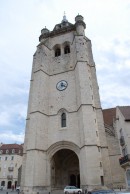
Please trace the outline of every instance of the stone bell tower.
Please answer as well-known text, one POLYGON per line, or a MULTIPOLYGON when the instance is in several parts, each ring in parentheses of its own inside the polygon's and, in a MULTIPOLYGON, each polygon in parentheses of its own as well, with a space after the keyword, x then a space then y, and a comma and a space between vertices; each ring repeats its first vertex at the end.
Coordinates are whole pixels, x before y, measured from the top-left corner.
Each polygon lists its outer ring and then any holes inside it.
POLYGON ((108 155, 108 149, 106 140, 101 107, 100 102, 98 86, 97 82, 95 65, 92 54, 91 47, 91 42, 85 35, 84 31, 86 26, 81 15, 77 15, 75 18, 75 24, 70 24, 64 15, 62 22, 56 25, 52 31, 50 31, 46 28, 42 29, 39 39, 40 42, 34 55, 31 80, 27 118, 24 151, 22 177, 21 186, 24 194, 32 194, 53 192, 58 190, 62 190, 67 185, 74 185, 83 189, 91 189, 101 187, 105 185, 109 186, 111 184, 110 173, 110 165, 108 155))

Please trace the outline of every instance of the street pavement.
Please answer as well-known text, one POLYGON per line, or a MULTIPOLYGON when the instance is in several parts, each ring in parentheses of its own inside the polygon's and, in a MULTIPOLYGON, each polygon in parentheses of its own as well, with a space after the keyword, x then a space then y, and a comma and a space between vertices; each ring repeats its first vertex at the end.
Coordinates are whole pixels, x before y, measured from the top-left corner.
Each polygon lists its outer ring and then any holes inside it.
POLYGON ((1 191, 0 189, 0 194, 19 194, 19 192, 18 191, 14 191, 7 189, 9 190, 3 190, 1 191))

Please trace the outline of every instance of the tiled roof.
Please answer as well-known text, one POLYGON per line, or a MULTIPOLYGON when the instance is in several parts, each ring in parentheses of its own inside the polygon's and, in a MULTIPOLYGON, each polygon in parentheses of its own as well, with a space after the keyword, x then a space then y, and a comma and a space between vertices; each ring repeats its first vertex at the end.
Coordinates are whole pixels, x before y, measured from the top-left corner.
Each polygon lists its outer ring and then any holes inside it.
POLYGON ((125 119, 125 121, 130 121, 130 106, 121 106, 117 107, 119 108, 125 119))
POLYGON ((18 144, 2 144, 0 148, 1 151, 2 149, 2 153, 1 154, 17 154, 22 155, 23 151, 23 146, 18 144), (8 149, 8 153, 7 152, 8 149))
MULTIPOLYGON (((104 123, 111 126, 113 125, 113 121, 116 117, 116 108, 109 108, 111 109, 106 109, 102 110, 103 113, 104 123)), ((123 115, 125 119, 125 121, 130 121, 130 106, 118 106, 119 109, 123 115)))
POLYGON ((1 148, 4 149, 12 148, 14 149, 17 148, 15 149, 19 148, 22 148, 22 146, 18 144, 2 144, 1 148))
POLYGON ((103 113, 104 123, 108 125, 113 126, 113 119, 117 118, 116 117, 116 108, 109 108, 111 109, 106 109, 102 110, 103 113))

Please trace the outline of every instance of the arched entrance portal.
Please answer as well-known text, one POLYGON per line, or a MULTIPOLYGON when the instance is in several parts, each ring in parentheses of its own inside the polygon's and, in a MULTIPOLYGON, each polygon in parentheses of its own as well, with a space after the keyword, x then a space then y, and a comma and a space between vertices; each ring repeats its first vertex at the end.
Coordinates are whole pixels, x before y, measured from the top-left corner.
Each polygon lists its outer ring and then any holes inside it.
POLYGON ((51 185, 52 189, 63 189, 66 185, 70 185, 80 187, 80 179, 79 164, 79 160, 76 154, 72 151, 68 149, 62 149, 58 151, 53 155, 53 156, 51 160, 51 185))

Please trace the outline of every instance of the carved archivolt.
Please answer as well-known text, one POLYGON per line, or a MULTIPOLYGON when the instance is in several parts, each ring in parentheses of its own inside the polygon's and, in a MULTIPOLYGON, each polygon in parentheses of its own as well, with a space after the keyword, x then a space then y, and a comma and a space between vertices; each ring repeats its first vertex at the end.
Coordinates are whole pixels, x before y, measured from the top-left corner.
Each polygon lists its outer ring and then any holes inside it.
POLYGON ((75 153, 78 157, 79 159, 80 148, 75 144, 71 142, 67 141, 59 141, 61 142, 57 142, 50 146, 47 151, 47 154, 50 160, 54 154, 58 151, 62 149, 68 149, 74 151, 72 152, 76 152, 75 153))

